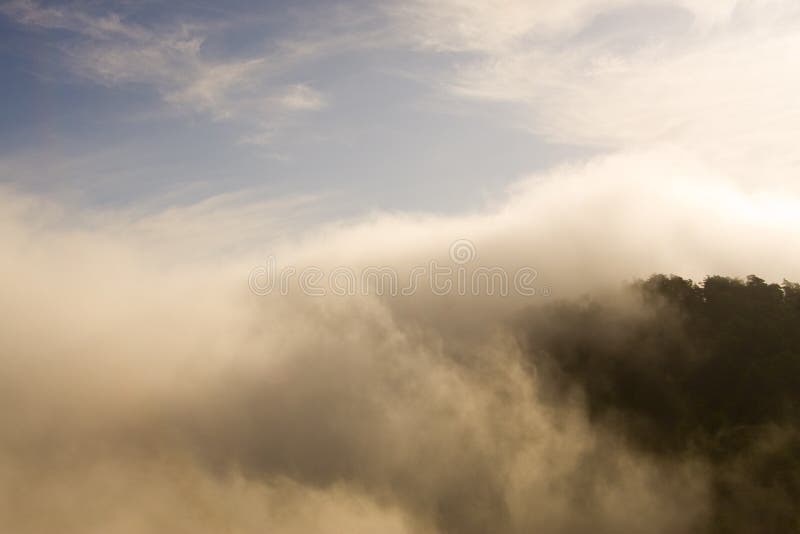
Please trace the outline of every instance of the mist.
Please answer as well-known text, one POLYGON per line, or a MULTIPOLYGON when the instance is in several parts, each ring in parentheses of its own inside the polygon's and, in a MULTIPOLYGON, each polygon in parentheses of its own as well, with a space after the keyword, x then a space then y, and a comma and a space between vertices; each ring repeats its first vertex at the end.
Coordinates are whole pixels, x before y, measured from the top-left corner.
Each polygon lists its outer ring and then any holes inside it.
MULTIPOLYGON (((522 179, 501 198, 472 213, 458 216, 382 212, 333 224, 315 224, 288 238, 266 238, 289 202, 254 207, 245 201, 211 211, 193 207, 143 213, 79 208, 8 189, 2 191, 0 321, 0 530, 19 533, 262 532, 393 532, 402 533, 752 532, 765 508, 742 509, 742 502, 772 502, 770 486, 751 481, 754 451, 780 449, 798 432, 786 419, 763 418, 756 442, 720 462, 670 426, 676 419, 655 417, 644 404, 647 395, 614 396, 632 380, 644 387, 670 354, 680 362, 706 357, 680 307, 642 280, 655 273, 674 274, 700 282, 709 274, 742 278, 756 273, 769 283, 800 279, 798 198, 763 194, 711 173, 701 162, 674 148, 613 154, 522 179), (537 295, 434 294, 424 282, 412 295, 309 296, 294 286, 285 294, 256 295, 248 285, 249 273, 273 253, 280 265, 317 268, 389 266, 403 273, 433 259, 452 264, 448 249, 458 239, 469 239, 477 251, 469 266, 534 267, 537 295), (720 501, 720 481, 762 499, 720 501), (582 353, 589 363, 575 367, 573 355, 582 353), (738 506, 739 519, 720 521, 738 506)), ((778 513, 774 529, 796 527, 796 494, 784 492, 778 513)))

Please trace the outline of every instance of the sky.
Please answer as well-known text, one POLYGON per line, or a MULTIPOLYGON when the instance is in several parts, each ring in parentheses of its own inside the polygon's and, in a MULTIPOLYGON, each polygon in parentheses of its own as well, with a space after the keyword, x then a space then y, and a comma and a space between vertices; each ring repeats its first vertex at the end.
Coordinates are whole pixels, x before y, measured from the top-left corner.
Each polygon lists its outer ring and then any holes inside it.
POLYGON ((9 73, 3 96, 15 103, 5 108, 2 119, 3 181, 28 190, 64 196, 82 204, 121 205, 164 198, 180 204, 227 192, 253 188, 255 195, 272 197, 310 193, 325 196, 334 213, 350 214, 372 209, 457 210, 474 207, 521 173, 550 165, 565 154, 585 154, 585 149, 552 141, 527 131, 524 124, 505 124, 497 116, 512 113, 505 105, 474 106, 451 92, 438 74, 468 56, 466 51, 439 52, 408 34, 416 22, 393 6, 238 3, 225 8, 177 3, 168 8, 150 3, 97 4, 43 4, 13 1, 2 7, 2 60, 9 73))
POLYGON ((241 191, 254 200, 314 195, 319 218, 328 219, 380 210, 462 214, 504 199, 509 185, 528 175, 614 153, 636 150, 680 149, 749 190, 794 188, 798 161, 792 150, 800 121, 796 3, 787 0, 637 1, 626 0, 545 2, 448 0, 441 2, 234 2, 221 7, 205 2, 46 2, 11 0, 0 6, 0 59, 4 72, 1 124, 0 180, 12 188, 88 207, 145 205, 153 209, 190 204, 221 194, 241 191))

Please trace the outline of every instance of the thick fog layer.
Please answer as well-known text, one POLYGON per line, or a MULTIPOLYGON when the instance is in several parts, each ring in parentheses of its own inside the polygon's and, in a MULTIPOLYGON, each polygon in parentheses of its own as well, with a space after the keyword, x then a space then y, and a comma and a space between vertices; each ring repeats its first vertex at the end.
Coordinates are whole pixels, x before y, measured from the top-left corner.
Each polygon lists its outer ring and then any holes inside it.
POLYGON ((739 190, 680 154, 655 152, 614 156, 522 181, 501 203, 464 217, 388 214, 312 229, 287 242, 265 240, 276 206, 232 206, 211 212, 196 208, 149 215, 78 211, 7 191, 2 194, 0 321, 0 530, 19 533, 262 532, 553 532, 705 532, 716 511, 715 466, 704 454, 655 452, 622 427, 597 416, 590 383, 554 372, 558 336, 605 344, 653 315, 652 307, 622 284, 660 271, 701 279, 708 274, 800 279, 798 201, 739 190), (435 295, 426 277, 412 294, 331 294, 329 276, 318 282, 326 296, 308 296, 294 279, 285 293, 258 294, 249 282, 271 255, 277 268, 314 266, 325 273, 342 266, 360 274, 367 267, 391 267, 402 277, 433 260, 452 268, 502 267, 508 273, 532 267, 534 294, 473 292, 435 295), (577 302, 588 293, 604 307, 597 323, 549 311, 560 302, 577 302), (456 240, 469 240, 469 257, 452 256, 456 240))

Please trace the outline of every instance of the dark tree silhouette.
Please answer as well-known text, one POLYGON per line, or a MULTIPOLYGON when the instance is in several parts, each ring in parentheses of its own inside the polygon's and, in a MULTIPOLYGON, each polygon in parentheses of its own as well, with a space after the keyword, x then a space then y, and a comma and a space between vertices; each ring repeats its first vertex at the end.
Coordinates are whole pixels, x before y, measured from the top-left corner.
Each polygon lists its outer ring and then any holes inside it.
POLYGON ((700 457, 712 465, 715 502, 709 532, 800 532, 800 285, 785 281, 779 286, 752 275, 743 280, 711 275, 701 285, 677 276, 655 275, 630 287, 644 305, 635 307, 590 299, 559 303, 527 312, 521 324, 523 345, 539 372, 551 378, 542 383, 553 385, 542 394, 555 401, 576 388, 583 392, 592 422, 621 431, 632 445, 649 454, 667 457, 700 457))

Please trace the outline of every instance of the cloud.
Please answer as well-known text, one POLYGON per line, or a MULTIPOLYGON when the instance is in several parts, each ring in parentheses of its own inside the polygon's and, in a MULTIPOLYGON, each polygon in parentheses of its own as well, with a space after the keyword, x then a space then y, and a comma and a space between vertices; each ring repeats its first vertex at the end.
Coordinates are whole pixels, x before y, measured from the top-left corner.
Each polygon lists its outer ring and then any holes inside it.
POLYGON ((418 46, 443 51, 494 54, 512 53, 523 48, 547 47, 557 41, 572 38, 598 19, 610 14, 615 16, 624 15, 626 10, 639 10, 671 8, 687 12, 698 26, 705 29, 727 22, 741 6, 752 6, 762 12, 789 4, 781 0, 738 4, 727 0, 713 0, 701 3, 685 0, 567 0, 556 3, 539 0, 532 1, 516 0, 446 0, 438 2, 427 0, 416 0, 391 7, 387 11, 401 24, 407 25, 413 30, 410 34, 418 46))
POLYGON ((645 1, 536 3, 507 1, 493 4, 463 1, 412 4, 409 34, 418 35, 422 47, 466 54, 439 81, 450 93, 479 102, 505 102, 517 106, 519 125, 559 143, 599 147, 612 150, 672 143, 692 152, 732 176, 752 186, 791 187, 798 163, 790 146, 800 125, 800 112, 789 104, 800 88, 800 80, 790 62, 798 47, 797 30, 800 13, 795 2, 777 0, 760 2, 651 2, 645 1))
POLYGON ((144 84, 158 93, 163 101, 179 109, 207 114, 216 120, 229 119, 249 124, 248 129, 262 130, 269 124, 281 120, 269 114, 282 115, 298 109, 306 111, 320 108, 325 99, 320 92, 304 84, 293 85, 293 99, 286 93, 281 94, 281 84, 271 79, 276 72, 286 68, 287 56, 279 50, 252 57, 209 58, 202 49, 213 28, 200 22, 145 26, 128 20, 116 13, 95 14, 82 6, 46 7, 29 0, 17 0, 2 7, 2 12, 22 24, 49 30, 58 29, 68 30, 75 36, 60 45, 70 68, 81 77, 103 85, 144 84), (271 103, 269 110, 259 104, 267 98, 271 103))
POLYGON ((285 108, 295 110, 315 110, 320 109, 326 105, 325 100, 323 96, 312 88, 304 84, 297 84, 288 87, 284 93, 278 97, 277 101, 285 108))
POLYGON ((100 16, 96 16, 78 9, 73 9, 63 6, 54 5, 44 6, 32 0, 14 0, 3 4, 2 11, 7 15, 23 24, 31 25, 49 29, 64 29, 83 34, 89 37, 104 39, 115 36, 137 40, 147 40, 153 36, 150 32, 141 27, 124 23, 119 15, 113 13, 100 16))
MULTIPOLYGON (((0 226, 4 247, 0 276, 11 282, 0 288, 0 393, 4 426, 0 433, 2 528, 16 532, 84 532, 189 529, 202 532, 232 528, 257 533, 267 520, 280 533, 345 527, 350 531, 437 532, 688 532, 706 522, 711 504, 706 466, 693 458, 655 459, 629 448, 622 440, 590 422, 579 398, 555 405, 542 401, 540 379, 522 354, 509 321, 521 309, 548 299, 434 296, 421 288, 417 295, 392 299, 374 296, 313 298, 296 293, 258 297, 246 289, 256 244, 241 248, 241 220, 258 222, 260 210, 226 209, 228 198, 153 215, 94 213, 70 215, 69 208, 5 191, 0 226), (220 251, 211 255, 186 254, 193 249, 220 251), (65 226, 64 219, 90 222, 65 226)), ((556 299, 616 287, 621 279, 667 270, 696 277, 710 272, 800 278, 797 267, 798 199, 767 197, 742 190, 685 153, 665 149, 612 155, 531 178, 515 187, 506 203, 469 216, 376 215, 364 220, 308 229, 305 238, 272 245, 279 262, 300 267, 391 265, 399 269, 443 257, 456 237, 475 242, 481 265, 533 265, 556 299)))
POLYGON ((578 27, 582 21, 604 6, 590 0, 570 0, 563 2, 529 2, 517 0, 504 0, 485 2, 469 0, 448 0, 441 2, 420 0, 393 7, 393 14, 406 24, 413 26, 416 45, 441 51, 499 53, 505 51, 532 34, 544 34, 561 33, 578 27))
MULTIPOLYGON (((276 37, 262 52, 243 56, 212 55, 203 50, 210 37, 224 35, 225 26, 194 22, 142 25, 119 14, 76 6, 52 7, 25 0, 4 4, 3 13, 30 27, 68 30, 74 37, 59 42, 73 71, 101 85, 146 84, 172 107, 242 123, 242 142, 271 145, 276 133, 293 124, 293 117, 324 108, 331 98, 308 83, 292 81, 292 73, 319 58, 341 53, 402 52, 413 58, 413 74, 476 106, 500 102, 515 106, 514 123, 555 142, 610 150, 664 143, 676 144, 752 186, 767 179, 774 186, 790 187, 798 164, 790 145, 798 126, 798 111, 789 105, 800 84, 790 61, 798 47, 796 33, 800 12, 791 0, 769 0, 692 2, 685 0, 573 0, 554 2, 447 0, 439 3, 420 0, 367 9, 350 6, 308 8, 289 21, 301 37, 276 37), (430 69, 430 54, 444 54, 445 61, 430 69)), ((230 27, 238 28, 242 21, 231 20, 230 27)))

